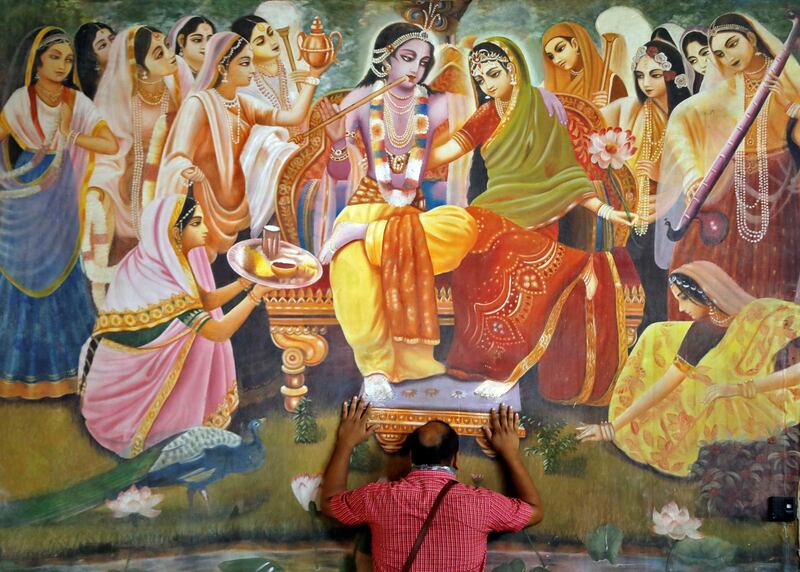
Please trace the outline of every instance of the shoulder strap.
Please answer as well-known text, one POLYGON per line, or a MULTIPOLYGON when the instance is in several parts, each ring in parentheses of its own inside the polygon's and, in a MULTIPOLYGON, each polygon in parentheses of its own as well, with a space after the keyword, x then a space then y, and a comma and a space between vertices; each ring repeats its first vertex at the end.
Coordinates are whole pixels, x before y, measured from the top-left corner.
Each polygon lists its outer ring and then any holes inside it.
POLYGON ((420 530, 410 553, 402 569, 402 572, 409 572, 433 520, 445 495, 459 481, 455 480, 451 480, 443 486, 433 504, 427 517, 420 530))

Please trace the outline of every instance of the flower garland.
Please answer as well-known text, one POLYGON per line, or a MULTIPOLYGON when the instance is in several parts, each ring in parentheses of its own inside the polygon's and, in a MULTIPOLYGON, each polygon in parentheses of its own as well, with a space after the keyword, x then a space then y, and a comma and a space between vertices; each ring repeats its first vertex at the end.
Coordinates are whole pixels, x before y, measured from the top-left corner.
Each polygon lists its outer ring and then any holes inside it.
MULTIPOLYGON (((416 196, 416 192, 419 187, 429 127, 428 112, 428 92, 424 87, 417 85, 415 89, 415 108, 413 117, 408 121, 414 121, 415 133, 404 175, 404 181, 400 189, 395 188, 392 183, 385 141, 387 134, 384 112, 384 95, 379 95, 370 102, 370 117, 369 121, 372 151, 374 160, 376 180, 380 191, 387 203, 398 208, 412 203, 416 196)), ((378 82, 377 88, 383 87, 384 82, 378 82)))

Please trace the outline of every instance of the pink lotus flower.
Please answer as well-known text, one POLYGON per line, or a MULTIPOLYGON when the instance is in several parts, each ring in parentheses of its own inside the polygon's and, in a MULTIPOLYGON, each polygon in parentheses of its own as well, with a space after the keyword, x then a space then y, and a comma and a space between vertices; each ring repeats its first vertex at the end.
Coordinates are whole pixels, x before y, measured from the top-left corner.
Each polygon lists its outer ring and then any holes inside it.
POLYGON ((291 485, 292 490, 297 500, 305 511, 310 511, 310 502, 314 502, 317 507, 319 506, 319 501, 322 479, 321 475, 314 476, 303 473, 295 476, 292 480, 291 485))
POLYGON ((654 525, 652 529, 654 533, 661 535, 667 536, 675 540, 681 540, 688 537, 694 539, 698 539, 703 538, 703 534, 699 532, 702 521, 698 518, 691 518, 687 508, 679 508, 677 504, 673 501, 663 507, 660 513, 653 510, 652 517, 654 525))
POLYGON ((140 515, 149 518, 153 518, 159 515, 161 511, 153 508, 163 500, 164 495, 160 494, 152 494, 148 487, 143 487, 139 489, 133 484, 128 490, 120 492, 115 501, 106 500, 105 504, 108 509, 112 511, 115 518, 124 518, 131 515, 140 515))
POLYGON ((636 149, 634 146, 635 138, 630 131, 617 127, 604 129, 598 132, 592 132, 590 135, 590 142, 588 149, 591 156, 591 161, 603 169, 608 169, 609 165, 615 169, 621 168, 625 161, 634 155, 636 149))

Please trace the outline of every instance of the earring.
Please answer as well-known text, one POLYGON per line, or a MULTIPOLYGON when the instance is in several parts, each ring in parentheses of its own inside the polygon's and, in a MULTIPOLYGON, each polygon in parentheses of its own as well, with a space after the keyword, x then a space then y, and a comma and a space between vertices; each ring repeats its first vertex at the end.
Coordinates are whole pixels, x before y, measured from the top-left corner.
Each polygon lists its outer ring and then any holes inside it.
POLYGON ((140 73, 140 79, 145 80, 147 80, 149 76, 148 72, 145 70, 140 73))
POLYGON ((228 73, 226 69, 225 71, 223 71, 221 83, 228 83, 228 77, 227 79, 228 73))
POLYGON ((515 74, 512 74, 510 78, 510 85, 515 86, 517 85, 516 76, 515 74))
POLYGON ((390 72, 392 67, 390 63, 385 61, 384 63, 383 61, 383 69, 387 76, 390 72))
POLYGON ((34 76, 34 80, 38 81, 39 79, 39 75, 37 71, 34 76))
POLYGON ((94 69, 95 72, 99 72, 100 71, 100 67, 99 64, 95 64, 94 69))

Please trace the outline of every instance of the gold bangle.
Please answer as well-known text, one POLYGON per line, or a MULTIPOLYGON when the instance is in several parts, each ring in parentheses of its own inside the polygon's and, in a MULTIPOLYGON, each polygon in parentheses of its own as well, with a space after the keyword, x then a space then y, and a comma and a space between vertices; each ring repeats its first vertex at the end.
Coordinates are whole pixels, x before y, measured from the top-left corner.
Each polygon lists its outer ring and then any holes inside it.
POLYGON ((251 290, 247 292, 247 298, 257 306, 261 305, 262 299, 256 296, 254 296, 254 292, 255 291, 251 290))
POLYGON ((748 399, 752 399, 756 396, 757 392, 754 381, 752 379, 740 384, 742 396, 748 399))

